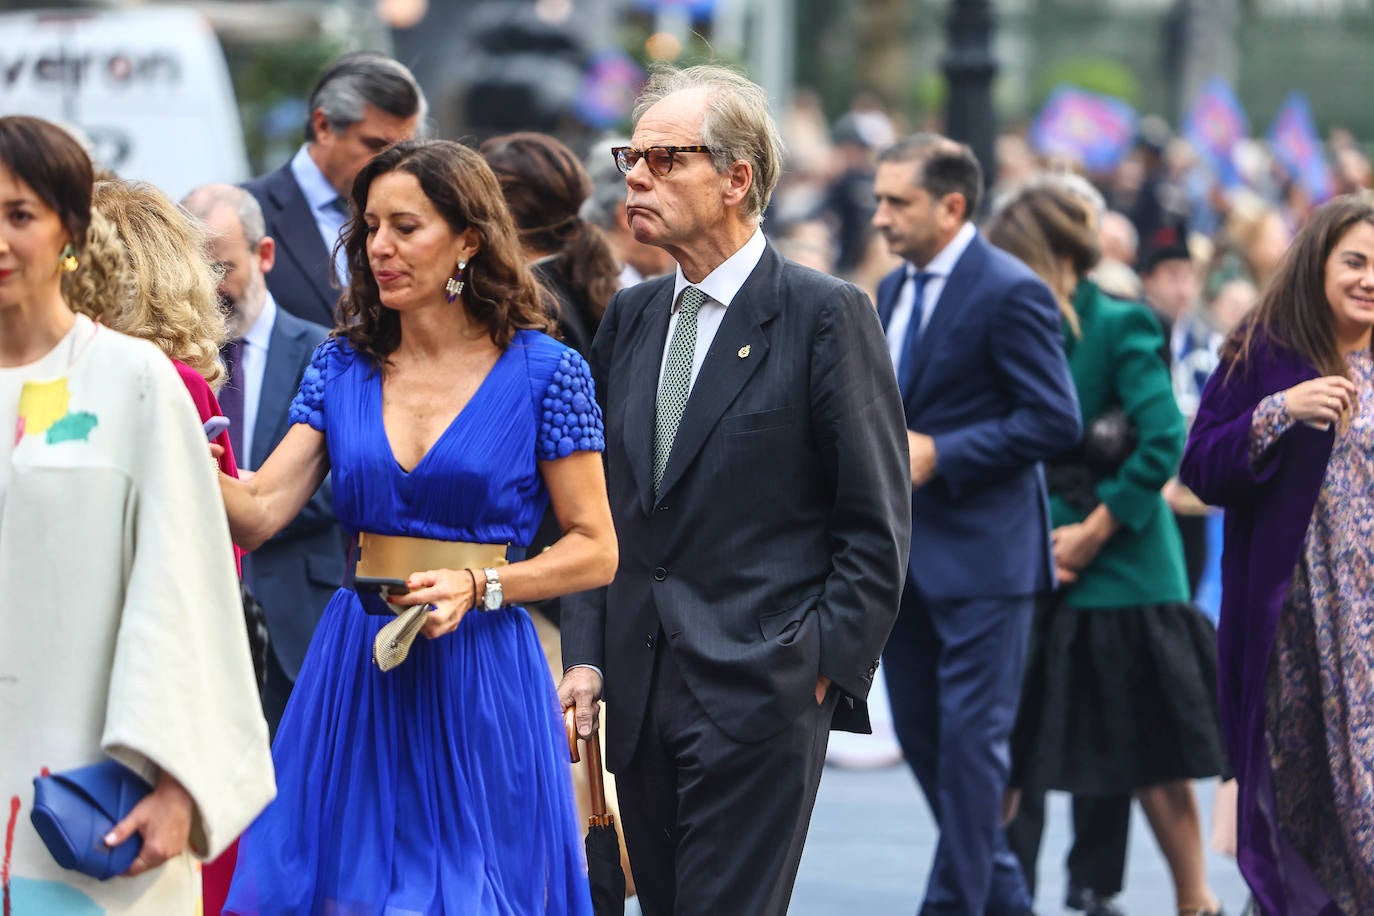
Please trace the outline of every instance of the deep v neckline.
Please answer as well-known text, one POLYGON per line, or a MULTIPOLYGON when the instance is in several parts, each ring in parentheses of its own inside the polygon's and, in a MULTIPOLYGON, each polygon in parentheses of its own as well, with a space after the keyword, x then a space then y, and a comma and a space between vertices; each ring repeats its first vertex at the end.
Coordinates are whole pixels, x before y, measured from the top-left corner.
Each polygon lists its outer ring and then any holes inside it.
POLYGON ((380 432, 392 465, 404 477, 408 478, 419 470, 450 434, 458 423, 487 388, 488 384, 514 347, 513 341, 501 353, 486 373, 477 387, 440 434, 425 451, 413 467, 407 469, 399 462, 385 424, 383 380, 383 372, 377 371, 377 397, 376 407, 380 432))

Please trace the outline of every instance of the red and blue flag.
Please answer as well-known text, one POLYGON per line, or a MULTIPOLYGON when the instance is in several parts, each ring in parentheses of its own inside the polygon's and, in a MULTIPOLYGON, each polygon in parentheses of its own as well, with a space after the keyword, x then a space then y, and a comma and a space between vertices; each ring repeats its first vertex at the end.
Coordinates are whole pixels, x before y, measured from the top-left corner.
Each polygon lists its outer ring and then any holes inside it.
POLYGON ((1231 155, 1237 142, 1248 136, 1250 128, 1249 120, 1233 89, 1226 80, 1214 75, 1204 86, 1196 98, 1184 122, 1184 135, 1223 186, 1230 189, 1241 183, 1231 155))
POLYGON ((1078 159, 1090 172, 1108 172, 1115 168, 1130 150, 1137 130, 1137 115, 1132 107, 1119 99, 1068 86, 1060 86, 1052 92, 1031 126, 1030 141, 1040 155, 1069 155, 1078 159))
POLYGON ((1269 141, 1274 158, 1284 169, 1308 194, 1314 203, 1322 203, 1333 195, 1333 180, 1320 138, 1316 130, 1310 105, 1305 95, 1292 91, 1278 111, 1269 132, 1269 141))

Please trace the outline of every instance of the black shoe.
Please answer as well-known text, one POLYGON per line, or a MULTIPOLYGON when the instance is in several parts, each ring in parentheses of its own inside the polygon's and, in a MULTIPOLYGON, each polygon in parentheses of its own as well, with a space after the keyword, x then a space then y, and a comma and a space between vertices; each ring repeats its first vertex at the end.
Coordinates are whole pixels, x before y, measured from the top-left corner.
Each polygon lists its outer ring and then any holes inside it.
POLYGON ((1113 897, 1101 897, 1090 889, 1083 889, 1071 888, 1065 900, 1065 906, 1069 909, 1081 911, 1087 916, 1125 916, 1124 912, 1115 905, 1113 897))

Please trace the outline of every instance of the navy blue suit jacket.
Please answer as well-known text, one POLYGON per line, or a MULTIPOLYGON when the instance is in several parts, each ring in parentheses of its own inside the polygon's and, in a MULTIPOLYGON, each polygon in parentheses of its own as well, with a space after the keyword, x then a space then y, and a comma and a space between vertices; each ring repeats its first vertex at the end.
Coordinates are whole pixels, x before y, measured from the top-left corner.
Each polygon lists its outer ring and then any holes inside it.
MULTIPOLYGON (((902 393, 908 428, 934 438, 939 461, 934 478, 913 492, 911 553, 908 578, 926 597, 950 598, 1024 595, 1050 588, 1054 582, 1047 497, 1041 461, 1074 445, 1082 434, 1079 408, 1062 343, 1059 308, 1046 285, 1018 260, 991 245, 976 235, 951 272, 916 351, 915 369, 902 393)), ((905 266, 886 276, 878 287, 877 305, 885 329, 888 325, 903 281, 905 266)))
MULTIPOLYGON (((276 536, 245 557, 245 573, 267 615, 271 643, 284 672, 294 680, 326 604, 345 578, 345 555, 342 537, 333 512, 328 478, 297 517, 276 536)), ((316 347, 328 336, 327 328, 301 320, 279 308, 269 343, 251 451, 252 468, 259 468, 288 432, 288 409, 316 347)))
POLYGON ((257 199, 263 211, 267 232, 276 242, 276 262, 266 277, 268 287, 282 308, 307 321, 330 328, 335 326, 335 308, 341 292, 335 287, 335 269, 331 251, 327 249, 316 222, 302 191, 288 163, 280 169, 244 183, 243 187, 257 199))
POLYGON ((814 705, 816 676, 827 674, 845 695, 832 722, 837 729, 868 731, 867 694, 898 608, 907 554, 909 465, 896 383, 871 304, 858 288, 783 259, 770 245, 723 317, 688 400, 657 494, 652 484, 652 454, 659 367, 666 343, 674 286, 672 274, 620 291, 611 301, 589 356, 605 418, 608 495, 620 545, 619 570, 611 586, 562 599, 563 662, 599 666, 605 673, 608 763, 615 771, 630 763, 647 707, 659 630, 668 638, 684 679, 715 725, 732 740, 750 744, 775 734, 814 705))

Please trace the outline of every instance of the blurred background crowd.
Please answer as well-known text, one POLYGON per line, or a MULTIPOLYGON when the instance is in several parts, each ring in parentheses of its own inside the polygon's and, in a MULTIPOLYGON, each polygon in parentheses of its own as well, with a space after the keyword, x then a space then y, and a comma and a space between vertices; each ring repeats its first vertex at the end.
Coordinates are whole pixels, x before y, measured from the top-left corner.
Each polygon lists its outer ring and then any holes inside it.
MULTIPOLYGON (((97 164, 123 177, 152 183, 176 201, 206 183, 237 183, 281 169, 300 149, 311 87, 330 63, 352 49, 380 49, 411 69, 429 107, 420 132, 478 145, 499 176, 542 282, 592 304, 583 327, 564 301, 564 337, 584 350, 613 289, 605 275, 596 290, 559 275, 550 258, 569 243, 535 233, 578 217, 604 232, 622 288, 675 267, 662 250, 636 243, 624 218, 624 179, 608 151, 629 132, 631 106, 653 61, 734 63, 768 91, 786 143, 786 166, 763 229, 784 256, 854 282, 875 298, 879 282, 902 262, 873 229, 878 152, 914 131, 936 131, 971 146, 989 184, 983 215, 1043 173, 1078 176, 1094 214, 1102 257, 1090 277, 1105 293, 1147 305, 1163 327, 1175 401, 1191 421, 1221 342, 1255 303, 1313 209, 1333 197, 1374 187, 1370 158, 1374 113, 1355 93, 1373 80, 1374 0, 334 0, 211 0, 177 3, 8 0, 0 17, 0 115, 22 113, 60 120, 87 139, 97 164), (585 165, 590 187, 554 152, 510 148, 512 131, 557 136, 585 165), (570 176, 564 200, 543 191, 522 208, 510 191, 550 176, 570 176), (542 154, 553 164, 535 176, 518 173, 542 154)), ((1174 481, 1163 492, 1179 522, 1194 602, 1215 620, 1219 602, 1220 517, 1174 481)), ((877 741, 832 743, 833 760, 862 766, 901 759, 880 713, 877 741)), ((1220 828, 1213 844, 1231 852, 1235 840, 1220 828)), ((1223 795, 1218 825, 1230 818, 1223 795)))

